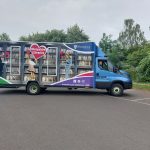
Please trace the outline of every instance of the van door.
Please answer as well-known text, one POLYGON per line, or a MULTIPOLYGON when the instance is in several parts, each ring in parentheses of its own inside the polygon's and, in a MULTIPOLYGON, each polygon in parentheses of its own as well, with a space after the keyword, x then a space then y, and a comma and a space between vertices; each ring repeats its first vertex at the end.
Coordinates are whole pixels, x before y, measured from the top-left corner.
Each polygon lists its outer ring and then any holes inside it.
POLYGON ((111 86, 111 82, 109 76, 110 78, 110 72, 108 68, 108 63, 106 59, 97 58, 96 61, 96 88, 105 89, 110 87, 111 86))

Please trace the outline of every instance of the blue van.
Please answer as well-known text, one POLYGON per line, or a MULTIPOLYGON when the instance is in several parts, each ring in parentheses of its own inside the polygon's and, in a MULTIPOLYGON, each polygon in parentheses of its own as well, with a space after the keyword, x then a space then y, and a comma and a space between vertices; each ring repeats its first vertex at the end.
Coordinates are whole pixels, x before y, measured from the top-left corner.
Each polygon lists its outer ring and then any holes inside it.
POLYGON ((122 96, 125 89, 132 89, 132 80, 130 76, 127 72, 120 70, 113 66, 112 66, 107 57, 101 49, 93 42, 86 42, 66 43, 44 42, 32 43, 34 42, 0 42, 0 49, 1 63, 3 67, 1 68, 0 81, 0 88, 11 88, 26 87, 26 92, 31 95, 36 95, 43 91, 47 88, 54 87, 64 87, 70 89, 84 88, 99 89, 107 89, 108 93, 114 96, 122 96))

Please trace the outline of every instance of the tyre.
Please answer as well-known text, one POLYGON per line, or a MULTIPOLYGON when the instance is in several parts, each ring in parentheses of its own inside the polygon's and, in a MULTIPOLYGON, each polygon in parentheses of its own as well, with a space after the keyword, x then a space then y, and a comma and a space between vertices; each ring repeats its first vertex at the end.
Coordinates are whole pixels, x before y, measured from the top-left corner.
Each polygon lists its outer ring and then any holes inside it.
POLYGON ((72 88, 68 88, 68 90, 72 90, 72 88))
POLYGON ((120 84, 113 84, 110 90, 110 94, 114 96, 122 96, 123 94, 123 86, 120 84))
POLYGON ((26 90, 29 95, 36 95, 40 94, 41 90, 39 84, 35 82, 32 82, 28 84, 26 90))

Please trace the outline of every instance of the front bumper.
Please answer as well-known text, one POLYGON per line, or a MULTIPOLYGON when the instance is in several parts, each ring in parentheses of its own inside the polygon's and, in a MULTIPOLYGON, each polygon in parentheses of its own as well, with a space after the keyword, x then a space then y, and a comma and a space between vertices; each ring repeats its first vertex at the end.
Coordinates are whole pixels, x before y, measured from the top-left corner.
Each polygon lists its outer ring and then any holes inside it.
POLYGON ((124 89, 132 89, 133 85, 132 82, 125 82, 124 85, 124 89))

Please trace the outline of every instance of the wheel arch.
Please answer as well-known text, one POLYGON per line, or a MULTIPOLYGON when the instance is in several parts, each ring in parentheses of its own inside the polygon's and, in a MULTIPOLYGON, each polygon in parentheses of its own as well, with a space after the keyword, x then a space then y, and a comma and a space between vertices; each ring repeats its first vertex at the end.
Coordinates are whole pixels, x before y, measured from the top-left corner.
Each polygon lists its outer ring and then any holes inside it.
POLYGON ((39 82, 35 80, 31 80, 27 82, 26 87, 31 83, 34 82, 32 83, 36 83, 40 86, 39 82))
POLYGON ((123 81, 119 80, 115 80, 117 81, 114 81, 111 83, 111 88, 112 86, 112 85, 117 84, 123 85, 122 86, 124 89, 124 85, 123 81))
POLYGON ((26 90, 27 92, 27 88, 30 83, 36 83, 40 86, 39 82, 35 80, 29 80, 26 85, 25 88, 26 86, 26 90))

